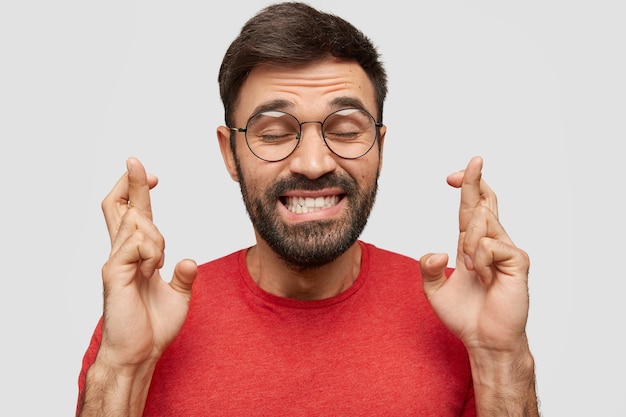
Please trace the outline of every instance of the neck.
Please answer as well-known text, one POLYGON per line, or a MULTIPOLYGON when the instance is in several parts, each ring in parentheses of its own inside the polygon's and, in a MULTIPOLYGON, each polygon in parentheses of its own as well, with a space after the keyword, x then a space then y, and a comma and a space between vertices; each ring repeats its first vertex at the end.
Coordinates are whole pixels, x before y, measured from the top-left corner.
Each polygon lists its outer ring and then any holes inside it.
POLYGON ((257 239, 257 245, 251 248, 247 254, 247 263, 248 269, 253 279, 263 290, 280 297, 308 300, 318 300, 332 297, 348 289, 353 283, 359 274, 361 262, 361 247, 357 241, 349 249, 332 262, 319 267, 311 268, 303 268, 287 264, 270 249, 261 239, 257 239))

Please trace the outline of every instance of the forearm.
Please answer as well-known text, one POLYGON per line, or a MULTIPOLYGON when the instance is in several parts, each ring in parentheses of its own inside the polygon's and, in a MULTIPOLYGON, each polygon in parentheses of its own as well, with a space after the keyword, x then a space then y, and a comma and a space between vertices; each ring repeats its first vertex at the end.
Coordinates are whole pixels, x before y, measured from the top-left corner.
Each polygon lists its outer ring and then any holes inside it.
POLYGON ((83 417, 138 417, 142 415, 149 389, 152 375, 154 370, 154 365, 144 365, 130 372, 118 372, 106 364, 106 361, 97 359, 87 371, 84 395, 78 416, 83 417))
POLYGON ((516 354, 496 355, 481 353, 469 353, 475 392, 477 417, 538 417, 539 413, 535 382, 534 360, 529 349, 526 347, 516 354))

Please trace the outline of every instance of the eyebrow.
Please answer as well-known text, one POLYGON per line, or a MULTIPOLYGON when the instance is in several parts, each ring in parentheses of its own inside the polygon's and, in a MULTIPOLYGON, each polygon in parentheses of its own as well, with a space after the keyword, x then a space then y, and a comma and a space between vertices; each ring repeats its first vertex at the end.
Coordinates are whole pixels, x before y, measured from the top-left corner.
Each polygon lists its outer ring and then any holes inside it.
POLYGON ((253 109, 252 115, 254 115, 263 112, 277 110, 293 109, 295 107, 293 102, 283 99, 276 99, 266 102, 262 103, 253 109))
MULTIPOLYGON (((337 97, 330 101, 328 105, 330 112, 346 108, 356 108, 364 110, 368 110, 362 101, 356 97, 346 96, 340 96, 342 97, 337 97)), ((294 103, 285 99, 274 99, 260 104, 253 109, 252 115, 254 115, 262 112, 278 110, 284 111, 287 110, 292 110, 296 107, 294 103)))
POLYGON ((331 101, 329 106, 332 110, 336 110, 344 108, 357 108, 363 110, 367 110, 363 102, 359 99, 354 97, 346 96, 342 96, 336 98, 331 101))

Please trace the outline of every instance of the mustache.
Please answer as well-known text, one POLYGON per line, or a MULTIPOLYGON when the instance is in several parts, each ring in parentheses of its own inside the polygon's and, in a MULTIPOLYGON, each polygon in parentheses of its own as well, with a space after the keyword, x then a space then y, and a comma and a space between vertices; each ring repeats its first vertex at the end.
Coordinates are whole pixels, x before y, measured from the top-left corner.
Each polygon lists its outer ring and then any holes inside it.
POLYGON ((340 188, 349 194, 357 192, 358 188, 355 181, 351 176, 334 173, 328 173, 323 176, 313 180, 301 175, 296 175, 277 180, 268 190, 268 194, 277 197, 289 191, 298 190, 313 191, 317 191, 328 188, 340 188))

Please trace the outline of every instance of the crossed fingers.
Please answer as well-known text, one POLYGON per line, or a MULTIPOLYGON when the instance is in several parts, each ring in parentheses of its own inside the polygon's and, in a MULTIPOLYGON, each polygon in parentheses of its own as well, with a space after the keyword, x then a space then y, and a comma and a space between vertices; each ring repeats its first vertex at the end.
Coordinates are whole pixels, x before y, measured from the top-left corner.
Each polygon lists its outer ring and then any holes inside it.
POLYGON ((495 277, 497 264, 515 260, 518 256, 518 250, 500 223, 498 217, 498 208, 496 195, 482 178, 482 160, 479 156, 470 160, 466 169, 447 177, 450 185, 461 188, 461 199, 459 213, 459 229, 460 233, 458 253, 461 261, 467 269, 475 271, 484 283, 489 283, 495 277))
POLYGON ((152 212, 150 198, 150 191, 158 182, 157 178, 146 173, 142 164, 136 158, 129 158, 127 162, 127 172, 123 174, 109 194, 105 198, 102 203, 102 207, 111 242, 111 262, 120 265, 138 264, 139 270, 143 276, 147 278, 153 274, 154 270, 162 267, 164 260, 163 254, 164 246, 164 239, 152 221, 152 212))
POLYGON ((131 209, 135 209, 141 215, 152 221, 152 211, 149 191, 157 185, 158 179, 152 175, 148 175, 140 161, 134 158, 127 159, 127 172, 123 174, 114 187, 103 201, 101 206, 104 214, 110 238, 112 243, 115 239, 124 217, 131 209))
POLYGON ((483 162, 481 157, 474 157, 469 162, 466 169, 455 173, 448 176, 447 180, 450 185, 457 188, 461 188, 461 197, 459 215, 459 228, 461 233, 465 231, 475 209, 481 206, 490 210, 497 219, 498 213, 497 197, 493 191, 482 178, 482 172, 483 162))

